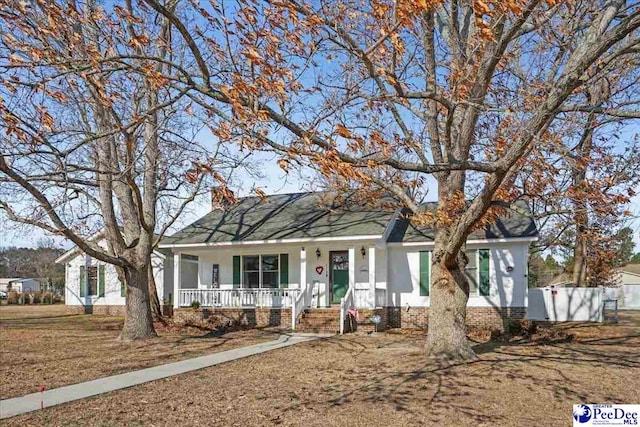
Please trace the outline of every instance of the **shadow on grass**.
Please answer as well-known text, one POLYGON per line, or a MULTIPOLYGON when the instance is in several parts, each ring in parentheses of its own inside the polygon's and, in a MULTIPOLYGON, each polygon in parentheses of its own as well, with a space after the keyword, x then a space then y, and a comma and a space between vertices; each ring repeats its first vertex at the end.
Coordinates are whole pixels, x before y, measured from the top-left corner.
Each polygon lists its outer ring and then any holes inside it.
MULTIPOLYGON (((421 344, 405 354, 387 353, 403 359, 402 366, 418 366, 418 368, 403 370, 386 363, 383 357, 347 368, 338 363, 332 368, 331 378, 337 378, 335 383, 323 382, 313 397, 295 399, 290 405, 281 409, 284 417, 289 411, 322 407, 327 409, 363 403, 386 406, 407 414, 422 422, 435 423, 451 422, 452 411, 466 422, 508 424, 512 422, 506 402, 512 399, 527 398, 526 394, 507 396, 504 390, 516 390, 520 393, 533 393, 537 396, 551 396, 559 402, 583 402, 600 399, 617 403, 621 397, 605 394, 600 387, 583 381, 585 377, 591 379, 605 372, 628 370, 630 376, 640 368, 640 354, 637 350, 639 333, 620 329, 620 336, 579 338, 569 335, 535 340, 527 339, 478 343, 473 347, 479 359, 466 364, 439 366, 419 359, 424 356, 421 344), (500 401, 501 410, 495 411, 486 409, 500 401)), ((376 347, 362 344, 364 340, 343 336, 305 344, 310 347, 331 345, 343 357, 359 360, 363 352, 393 348, 388 342, 376 347)))

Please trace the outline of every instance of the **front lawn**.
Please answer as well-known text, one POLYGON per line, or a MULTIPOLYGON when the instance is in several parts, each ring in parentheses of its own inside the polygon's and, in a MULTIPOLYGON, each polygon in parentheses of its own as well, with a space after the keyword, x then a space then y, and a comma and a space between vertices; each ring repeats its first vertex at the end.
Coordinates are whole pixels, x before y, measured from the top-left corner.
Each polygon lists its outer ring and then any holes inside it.
POLYGON ((141 342, 125 343, 115 341, 123 324, 123 318, 88 315, 66 315, 65 305, 5 305, 0 308, 0 399, 36 392, 41 385, 48 389, 166 363, 275 339, 279 336, 277 332, 254 330, 235 332, 219 336, 195 329, 173 328, 163 328, 157 325, 160 338, 141 342))
POLYGON ((575 324, 564 326, 536 341, 489 343, 478 343, 475 348, 481 360, 467 365, 439 369, 425 362, 422 336, 381 334, 375 336, 350 334, 302 344, 217 366, 6 420, 6 425, 145 425, 164 426, 187 425, 228 426, 357 426, 492 425, 510 426, 523 425, 566 426, 572 424, 572 405, 578 403, 638 403, 638 378, 640 374, 640 313, 622 313, 620 325, 575 324))

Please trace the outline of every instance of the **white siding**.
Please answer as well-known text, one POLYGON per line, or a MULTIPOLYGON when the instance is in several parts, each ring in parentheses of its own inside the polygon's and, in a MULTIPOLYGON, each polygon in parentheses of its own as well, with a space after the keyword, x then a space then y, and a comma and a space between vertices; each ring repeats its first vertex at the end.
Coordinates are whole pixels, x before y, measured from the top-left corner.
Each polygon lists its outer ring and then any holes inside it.
MULTIPOLYGON (((125 298, 121 296, 121 284, 118 278, 115 266, 87 257, 83 254, 79 254, 67 262, 65 276, 66 280, 65 293, 65 303, 68 305, 125 305, 125 298), (80 297, 80 267, 85 265, 96 266, 101 265, 105 265, 105 294, 103 297, 93 296, 80 297)), ((155 253, 152 256, 152 263, 154 267, 154 277, 159 299, 161 302, 165 296, 165 266, 166 262, 164 258, 155 253)), ((171 285, 172 281, 167 285, 171 285)))
MULTIPOLYGON (((220 269, 220 289, 233 289, 233 256, 254 255, 267 255, 288 254, 288 288, 300 288, 300 254, 302 247, 306 248, 307 266, 306 277, 307 283, 318 286, 320 305, 325 306, 330 304, 328 291, 329 273, 329 253, 335 251, 347 251, 351 247, 355 248, 355 283, 356 289, 369 289, 368 252, 372 242, 343 241, 339 242, 323 242, 304 244, 282 244, 240 245, 232 247, 191 249, 182 253, 198 256, 199 271, 197 275, 181 275, 183 279, 181 285, 182 289, 196 288, 205 289, 210 286, 212 279, 212 264, 218 264, 220 269), (366 253, 363 258, 361 250, 364 245, 366 253), (315 252, 320 249, 320 258, 315 252), (322 271, 318 273, 318 267, 322 267, 322 271)), ((384 247, 376 247, 376 286, 380 288, 386 288, 386 252, 384 247)), ((182 269, 186 268, 183 262, 182 269)))
MULTIPOLYGON (((527 305, 527 243, 508 244, 503 243, 467 245, 467 249, 490 249, 490 296, 470 296, 467 306, 484 307, 522 307, 527 305), (508 267, 513 267, 512 271, 507 271, 508 267)), ((395 246, 389 248, 389 284, 388 289, 390 305, 402 307, 408 306, 429 306, 429 296, 420 296, 419 283, 419 252, 423 250, 433 250, 433 244, 426 244, 422 246, 413 246, 407 247, 395 246)))
POLYGON ((640 309, 640 275, 639 275, 622 271, 618 277, 619 286, 611 290, 610 294, 618 299, 618 306, 622 309, 633 309, 635 310, 640 309))
MULTIPOLYGON (((191 249, 187 254, 198 256, 198 264, 199 268, 195 274, 185 274, 183 271, 181 289, 194 288, 206 289, 211 287, 212 279, 212 268, 213 264, 219 264, 220 284, 220 289, 229 289, 233 288, 233 256, 240 255, 272 255, 289 254, 288 264, 289 268, 288 272, 289 282, 288 287, 295 288, 299 287, 300 255, 300 246, 292 245, 259 245, 246 247, 191 249)), ((183 261, 182 268, 184 271, 186 265, 183 261)))
MULTIPOLYGON (((429 306, 429 297, 420 296, 419 285, 419 250, 433 250, 433 244, 406 247, 382 244, 371 241, 337 241, 300 244, 259 244, 185 249, 183 253, 198 256, 198 271, 182 275, 181 289, 196 288, 205 289, 210 288, 212 264, 218 264, 220 271, 220 289, 233 289, 233 257, 246 255, 289 254, 288 288, 298 288, 300 281, 300 253, 302 248, 306 248, 306 282, 318 288, 318 306, 330 306, 328 287, 329 279, 329 253, 335 251, 346 251, 354 247, 355 285, 356 290, 370 290, 369 265, 369 250, 375 244, 375 288, 387 290, 387 304, 393 306, 429 306), (361 252, 363 245, 366 251, 364 257, 361 252), (315 253, 320 249, 320 257, 315 253)), ((527 242, 512 243, 470 244, 467 249, 490 249, 490 296, 471 296, 468 305, 479 307, 527 307, 527 242), (508 267, 512 267, 512 271, 508 271, 508 267)), ((181 268, 185 269, 184 261, 181 268)))

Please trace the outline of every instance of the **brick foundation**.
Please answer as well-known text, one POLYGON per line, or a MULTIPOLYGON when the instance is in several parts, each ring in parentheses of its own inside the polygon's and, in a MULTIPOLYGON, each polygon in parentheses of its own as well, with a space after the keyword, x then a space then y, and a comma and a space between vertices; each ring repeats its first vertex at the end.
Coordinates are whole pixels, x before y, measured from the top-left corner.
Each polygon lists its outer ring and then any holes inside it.
MULTIPOLYGON (((468 328, 486 328, 503 330, 507 320, 524 320, 526 317, 526 307, 504 307, 500 308, 488 307, 467 307, 467 316, 466 323, 468 328)), ((427 330, 428 325, 428 307, 410 307, 409 310, 397 307, 388 307, 388 322, 390 328, 417 329, 427 330)))
POLYGON ((87 307, 80 305, 67 305, 65 308, 65 312, 69 315, 74 315, 87 314, 86 309, 87 307))
POLYGON ((246 327, 261 327, 276 326, 291 327, 291 309, 251 308, 206 308, 195 310, 191 308, 181 308, 173 310, 174 320, 178 324, 195 323, 199 323, 203 321, 211 321, 219 324, 246 327))
MULTIPOLYGON (((100 316, 112 316, 125 317, 125 305, 88 305, 84 306, 80 305, 68 305, 66 308, 66 312, 71 315, 80 314, 92 314, 100 316)), ((171 316, 172 307, 165 305, 161 307, 164 316, 171 316)))
POLYGON ((379 308, 375 309, 358 309, 358 315, 359 319, 356 327, 356 331, 361 332, 376 332, 376 325, 373 323, 372 318, 375 315, 381 315, 381 320, 377 327, 377 331, 380 332, 385 331, 388 327, 388 316, 389 310, 386 308, 379 308))
MULTIPOLYGON (((205 308, 197 310, 190 308, 173 309, 168 306, 163 306, 163 315, 168 316, 173 312, 174 320, 178 323, 199 323, 203 321, 213 322, 219 324, 250 328, 257 327, 280 326, 290 328, 291 324, 291 309, 249 308, 205 308)), ((382 318, 377 330, 383 331, 389 328, 416 329, 426 330, 428 325, 428 307, 410 307, 409 309, 396 307, 388 307, 373 309, 358 309, 359 319, 356 326, 356 330, 362 332, 373 332, 376 328, 371 319, 373 315, 379 314, 382 318)), ((486 307, 467 307, 467 326, 471 328, 487 328, 504 330, 506 320, 524 320, 526 316, 526 307, 506 307, 502 308, 486 307)), ((67 314, 93 314, 103 316, 125 316, 125 305, 96 305, 94 306, 66 306, 67 314)))
POLYGON ((125 313, 125 305, 95 305, 91 307, 93 308, 91 315, 92 314, 100 316, 120 316, 124 317, 125 313))

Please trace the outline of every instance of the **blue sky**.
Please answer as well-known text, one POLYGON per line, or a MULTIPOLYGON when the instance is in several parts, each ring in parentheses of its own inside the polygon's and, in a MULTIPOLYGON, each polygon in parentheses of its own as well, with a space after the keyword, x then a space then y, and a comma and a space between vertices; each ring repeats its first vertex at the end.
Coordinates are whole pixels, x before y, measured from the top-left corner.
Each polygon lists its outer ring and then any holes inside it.
MULTIPOLYGON (((254 186, 259 187, 268 194, 298 192, 303 191, 307 188, 308 180, 299 178, 293 174, 287 175, 278 167, 276 162, 277 156, 270 154, 259 154, 258 160, 261 166, 261 170, 264 176, 260 178, 245 176, 237 177, 240 184, 239 195, 246 195, 254 186)), ((36 228, 18 227, 0 218, 0 247, 18 246, 23 247, 35 247, 40 239, 46 236, 44 232, 36 228)), ((194 202, 191 211, 179 219, 179 226, 184 226, 204 215, 209 211, 209 202, 208 197, 204 196, 194 202)), ((640 195, 636 195, 633 199, 630 209, 634 217, 629 225, 634 231, 635 250, 640 252, 640 195)), ((62 246, 69 247, 68 243, 61 239, 56 239, 62 246)), ((429 193, 435 196, 436 192, 434 187, 429 193)), ((640 187, 636 190, 640 194, 640 187)))

